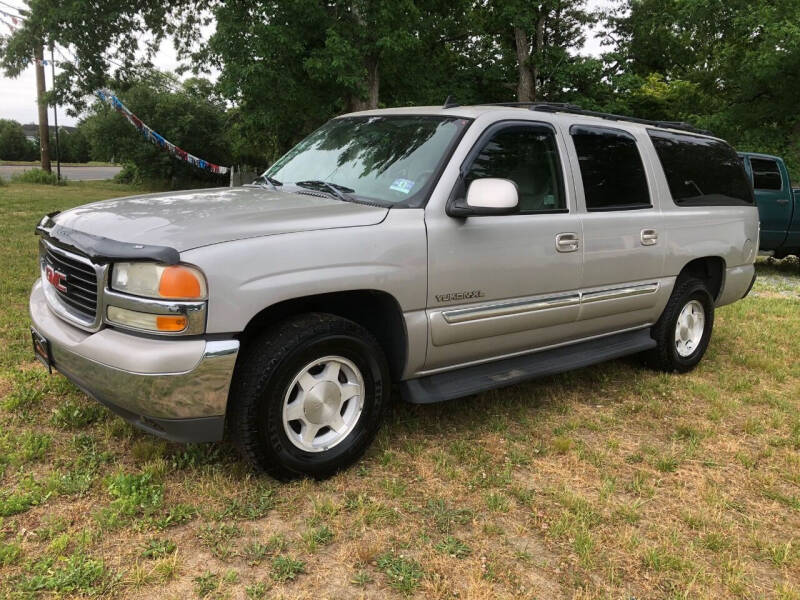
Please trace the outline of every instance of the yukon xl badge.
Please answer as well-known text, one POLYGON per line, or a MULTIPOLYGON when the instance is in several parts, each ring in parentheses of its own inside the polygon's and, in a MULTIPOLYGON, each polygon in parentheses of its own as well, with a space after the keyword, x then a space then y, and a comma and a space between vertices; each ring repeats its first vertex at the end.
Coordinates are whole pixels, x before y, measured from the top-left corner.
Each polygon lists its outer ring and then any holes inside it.
POLYGON ((434 295, 438 303, 451 302, 481 298, 485 296, 484 292, 481 290, 474 290, 470 291, 466 291, 443 294, 439 295, 440 294, 434 295))

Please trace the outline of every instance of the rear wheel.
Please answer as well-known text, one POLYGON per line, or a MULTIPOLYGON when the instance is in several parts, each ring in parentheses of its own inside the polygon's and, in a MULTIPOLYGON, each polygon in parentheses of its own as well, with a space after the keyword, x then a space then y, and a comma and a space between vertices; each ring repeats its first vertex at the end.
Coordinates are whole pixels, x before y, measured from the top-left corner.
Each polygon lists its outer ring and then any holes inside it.
POLYGON ((230 436, 245 457, 257 467, 282 480, 305 476, 325 478, 356 461, 372 442, 388 406, 390 386, 387 364, 380 346, 369 332, 354 322, 328 314, 309 314, 290 319, 268 332, 250 346, 233 382, 229 420, 230 436))
POLYGON ((714 301, 705 284, 697 278, 689 277, 678 281, 660 319, 652 329, 652 334, 657 343, 657 347, 646 355, 647 363, 657 369, 670 372, 686 372, 692 370, 701 360, 707 349, 712 333, 714 317, 714 301))

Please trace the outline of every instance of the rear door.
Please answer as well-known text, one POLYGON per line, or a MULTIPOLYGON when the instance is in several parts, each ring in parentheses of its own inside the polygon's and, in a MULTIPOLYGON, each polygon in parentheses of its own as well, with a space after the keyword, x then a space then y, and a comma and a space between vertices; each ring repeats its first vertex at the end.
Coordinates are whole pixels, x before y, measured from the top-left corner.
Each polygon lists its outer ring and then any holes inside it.
POLYGON ((568 133, 574 150, 577 196, 583 199, 584 209, 581 215, 583 235, 584 267, 581 283, 582 299, 580 317, 583 337, 639 326, 652 321, 653 311, 659 302, 664 258, 664 247, 659 226, 661 210, 652 202, 648 177, 649 165, 643 158, 637 138, 628 131, 610 127, 578 124, 571 126, 568 133))

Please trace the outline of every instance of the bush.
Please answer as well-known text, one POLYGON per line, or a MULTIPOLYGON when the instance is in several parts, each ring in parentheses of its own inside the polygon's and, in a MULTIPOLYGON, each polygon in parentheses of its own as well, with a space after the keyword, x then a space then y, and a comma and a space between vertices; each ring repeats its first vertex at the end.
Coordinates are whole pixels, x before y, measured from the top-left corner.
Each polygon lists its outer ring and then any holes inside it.
POLYGON ((113 182, 121 184, 130 184, 137 185, 142 183, 142 178, 140 170, 134 163, 126 162, 120 172, 113 177, 113 182))
POLYGON ((15 173, 12 177, 12 181, 18 183, 25 183, 49 185, 66 185, 66 179, 62 177, 61 181, 59 183, 56 173, 48 172, 38 168, 33 168, 19 173, 15 173))

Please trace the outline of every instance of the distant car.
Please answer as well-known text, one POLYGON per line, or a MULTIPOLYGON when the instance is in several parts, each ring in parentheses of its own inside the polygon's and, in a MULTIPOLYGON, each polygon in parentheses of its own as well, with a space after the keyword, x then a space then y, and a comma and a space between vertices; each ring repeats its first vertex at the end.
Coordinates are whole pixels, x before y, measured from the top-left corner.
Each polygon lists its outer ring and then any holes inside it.
POLYGON ((417 403, 438 402, 643 351, 652 366, 670 372, 691 370, 701 360, 711 339, 715 308, 743 299, 753 284, 759 218, 743 165, 729 144, 683 125, 599 114, 560 105, 454 106, 386 109, 350 114, 331 120, 296 146, 249 187, 174 192, 103 201, 45 217, 39 224, 41 277, 29 298, 36 355, 136 426, 175 441, 215 441, 227 434, 249 460, 278 477, 325 477, 357 460, 375 437, 395 382, 406 400, 417 403))
POLYGON ((776 156, 753 153, 740 153, 748 176, 753 186, 761 224, 760 237, 760 250, 770 252, 778 259, 791 254, 800 255, 800 188, 792 189, 788 171, 783 160, 776 156))

